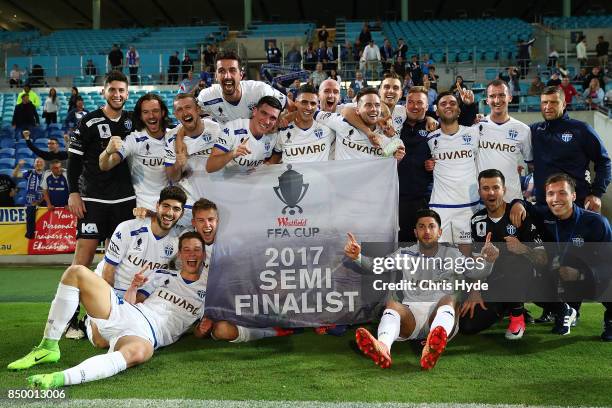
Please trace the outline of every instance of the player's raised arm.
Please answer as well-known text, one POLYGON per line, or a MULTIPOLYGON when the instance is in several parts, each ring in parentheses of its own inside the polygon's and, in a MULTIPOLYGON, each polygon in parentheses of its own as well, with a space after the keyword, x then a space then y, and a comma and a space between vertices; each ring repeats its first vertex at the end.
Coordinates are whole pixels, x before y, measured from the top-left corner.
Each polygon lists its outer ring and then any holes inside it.
POLYGON ((99 157, 99 166, 101 170, 106 171, 110 170, 121 162, 122 158, 121 154, 119 152, 123 146, 123 140, 118 136, 112 136, 109 141, 107 147, 101 153, 99 157))
POLYGON ((212 152, 206 163, 206 170, 210 173, 218 171, 225 167, 230 161, 237 157, 247 155, 251 153, 251 151, 248 147, 248 136, 233 150, 224 151, 217 145, 213 148, 212 152))
POLYGON ((124 295, 124 300, 131 304, 141 303, 148 297, 141 292, 137 292, 139 288, 145 284, 148 280, 144 274, 149 268, 149 266, 145 266, 145 267, 135 274, 133 279, 129 287, 124 295))
POLYGON ((360 255, 361 251, 361 245, 357 241, 355 237, 352 233, 348 232, 347 235, 347 241, 344 248, 344 252, 346 256, 354 261, 357 261, 360 255))

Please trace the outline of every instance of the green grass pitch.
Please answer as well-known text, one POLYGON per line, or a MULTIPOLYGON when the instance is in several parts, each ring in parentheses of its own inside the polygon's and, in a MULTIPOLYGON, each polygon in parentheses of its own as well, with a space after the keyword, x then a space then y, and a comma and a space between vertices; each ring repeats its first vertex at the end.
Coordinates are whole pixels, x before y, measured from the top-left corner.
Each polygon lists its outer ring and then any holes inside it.
MULTIPOLYGON (((393 367, 383 371, 351 347, 354 329, 342 337, 318 336, 311 331, 290 337, 269 339, 247 344, 220 343, 209 339, 201 341, 188 334, 174 345, 158 351, 151 361, 142 366, 130 369, 112 378, 68 388, 69 398, 88 399, 113 398, 290 401, 412 402, 452 403, 612 406, 610 383, 612 376, 612 344, 600 341, 603 307, 598 304, 584 304, 579 326, 566 338, 549 334, 550 326, 528 326, 524 339, 513 343, 504 339, 505 322, 478 336, 459 336, 453 340, 433 371, 423 373, 418 366, 418 350, 410 343, 396 343, 393 348, 393 367)), ((40 341, 50 302, 63 269, 56 267, 0 267, 0 362, 4 371, 0 378, 0 390, 4 393, 11 388, 24 388, 26 375, 66 369, 101 351, 93 348, 88 341, 61 340, 62 359, 57 364, 35 367, 25 372, 10 372, 5 370, 6 364, 25 354, 40 341)))

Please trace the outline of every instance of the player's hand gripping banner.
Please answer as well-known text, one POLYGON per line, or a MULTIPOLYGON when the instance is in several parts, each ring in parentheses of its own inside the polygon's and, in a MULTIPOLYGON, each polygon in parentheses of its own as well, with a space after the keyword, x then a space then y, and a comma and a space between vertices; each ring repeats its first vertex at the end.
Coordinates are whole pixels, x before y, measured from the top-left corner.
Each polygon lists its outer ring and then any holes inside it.
POLYGON ((253 327, 281 326, 286 327, 301 327, 362 322, 371 319, 375 307, 383 301, 385 293, 372 290, 373 276, 364 276, 349 269, 352 264, 345 261, 343 249, 348 231, 353 232, 361 242, 394 242, 397 231, 398 186, 396 161, 392 159, 356 160, 263 166, 248 174, 224 172, 221 176, 213 175, 198 181, 199 195, 219 204, 219 225, 209 272, 205 314, 214 320, 228 320, 237 324, 253 327))

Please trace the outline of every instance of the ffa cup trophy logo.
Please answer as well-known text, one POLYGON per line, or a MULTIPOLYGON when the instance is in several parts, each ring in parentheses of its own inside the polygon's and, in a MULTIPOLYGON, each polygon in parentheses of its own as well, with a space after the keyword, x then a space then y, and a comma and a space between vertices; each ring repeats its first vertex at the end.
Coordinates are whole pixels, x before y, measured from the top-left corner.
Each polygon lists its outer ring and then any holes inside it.
POLYGON ((308 189, 309 183, 303 184, 303 175, 293 170, 291 165, 289 164, 286 171, 279 177, 279 185, 273 188, 276 195, 286 205, 281 212, 284 216, 288 211, 290 215, 294 215, 297 209, 300 214, 303 213, 303 209, 298 205, 305 195, 308 189))

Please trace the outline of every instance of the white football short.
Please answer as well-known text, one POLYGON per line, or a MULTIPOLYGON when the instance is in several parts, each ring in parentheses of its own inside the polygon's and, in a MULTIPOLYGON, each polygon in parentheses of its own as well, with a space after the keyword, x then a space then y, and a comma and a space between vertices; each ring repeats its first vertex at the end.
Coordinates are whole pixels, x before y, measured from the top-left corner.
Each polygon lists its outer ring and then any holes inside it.
POLYGON ((442 224, 442 234, 439 242, 444 242, 457 245, 458 244, 472 244, 471 233, 471 218, 478 209, 478 205, 474 205, 476 206, 457 208, 444 208, 436 207, 431 209, 437 212, 440 216, 442 224))

